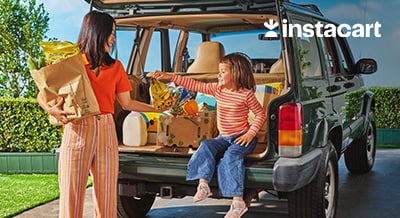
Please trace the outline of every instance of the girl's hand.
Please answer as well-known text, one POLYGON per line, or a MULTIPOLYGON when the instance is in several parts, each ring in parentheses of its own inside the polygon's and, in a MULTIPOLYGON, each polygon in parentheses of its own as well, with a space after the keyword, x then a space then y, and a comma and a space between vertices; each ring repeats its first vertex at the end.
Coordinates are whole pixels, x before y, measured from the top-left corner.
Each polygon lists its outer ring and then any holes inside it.
POLYGON ((234 142, 241 145, 242 146, 243 146, 247 147, 253 139, 254 136, 253 136, 247 132, 248 133, 244 133, 246 134, 239 136, 241 137, 236 138, 234 142))
POLYGON ((167 73, 159 71, 155 71, 153 74, 153 78, 157 80, 166 80, 170 81, 172 78, 173 74, 169 73, 167 73))

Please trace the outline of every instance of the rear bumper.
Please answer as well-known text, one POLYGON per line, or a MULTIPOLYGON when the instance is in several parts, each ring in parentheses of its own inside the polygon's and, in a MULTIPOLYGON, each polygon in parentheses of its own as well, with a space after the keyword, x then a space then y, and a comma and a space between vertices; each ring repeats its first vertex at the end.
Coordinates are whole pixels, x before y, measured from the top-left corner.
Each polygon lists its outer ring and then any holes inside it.
POLYGON ((147 181, 148 182, 164 182, 168 183, 173 182, 179 182, 183 183, 186 179, 186 174, 188 158, 175 158, 131 155, 120 155, 119 160, 119 180, 147 181))
POLYGON ((324 149, 314 149, 314 150, 300 157, 296 158, 279 158, 275 164, 273 170, 273 186, 276 191, 287 192, 293 191, 298 189, 310 183, 314 179, 317 172, 321 163, 321 159, 323 156, 324 149))
MULTIPOLYGON (((160 192, 160 189, 164 187, 171 187, 173 191, 172 197, 189 195, 193 195, 198 181, 186 181, 187 164, 189 159, 188 157, 167 157, 133 154, 120 154, 119 167, 119 189, 120 195, 139 195, 150 192, 160 192)), ((250 165, 246 167, 246 179, 245 184, 246 188, 267 189, 272 189, 273 161, 271 161, 262 165, 250 165)), ((211 188, 215 189, 215 193, 218 193, 218 187, 216 175, 215 175, 210 184, 211 188)))

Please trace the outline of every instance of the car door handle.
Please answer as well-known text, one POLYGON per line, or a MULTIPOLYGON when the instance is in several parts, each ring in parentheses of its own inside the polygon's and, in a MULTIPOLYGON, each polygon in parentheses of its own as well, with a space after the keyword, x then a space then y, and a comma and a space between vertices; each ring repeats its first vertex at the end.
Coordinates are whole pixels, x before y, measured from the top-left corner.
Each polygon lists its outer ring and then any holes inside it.
POLYGON ((328 86, 327 89, 328 92, 333 92, 337 91, 341 89, 341 86, 335 85, 331 85, 333 86, 328 86))

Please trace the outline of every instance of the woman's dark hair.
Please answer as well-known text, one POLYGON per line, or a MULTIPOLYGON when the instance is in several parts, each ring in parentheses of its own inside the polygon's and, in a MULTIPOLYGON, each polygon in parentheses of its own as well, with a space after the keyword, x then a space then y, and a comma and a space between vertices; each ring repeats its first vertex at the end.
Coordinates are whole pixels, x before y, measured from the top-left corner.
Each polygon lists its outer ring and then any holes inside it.
POLYGON ((115 61, 109 54, 105 49, 105 46, 108 41, 110 34, 112 34, 113 26, 116 22, 114 20, 109 14, 97 11, 92 11, 84 16, 78 40, 78 45, 81 51, 86 54, 87 59, 91 65, 91 69, 94 69, 100 66, 104 63, 105 65, 109 66, 115 62, 115 61))

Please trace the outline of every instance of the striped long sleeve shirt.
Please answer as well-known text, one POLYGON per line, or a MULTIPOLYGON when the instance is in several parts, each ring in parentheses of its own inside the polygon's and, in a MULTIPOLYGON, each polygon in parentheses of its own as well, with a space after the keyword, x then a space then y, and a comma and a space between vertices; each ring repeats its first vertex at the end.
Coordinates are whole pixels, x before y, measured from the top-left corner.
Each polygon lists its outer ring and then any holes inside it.
POLYGON ((231 136, 247 132, 254 136, 255 136, 262 126, 266 118, 266 114, 261 105, 256 98, 253 91, 248 89, 241 89, 234 92, 217 86, 217 83, 205 83, 201 82, 174 74, 172 78, 172 82, 185 88, 196 92, 200 92, 214 96, 217 102, 217 126, 219 131, 222 136, 231 136), (248 121, 249 110, 253 112, 255 116, 254 122, 250 125, 248 121))

